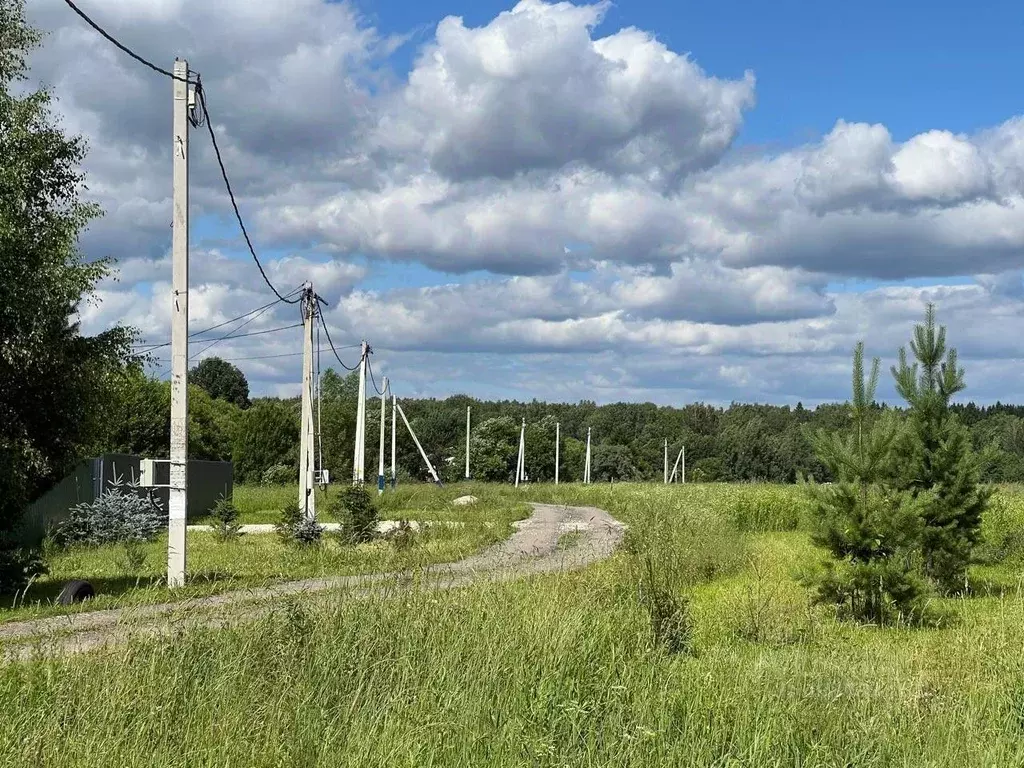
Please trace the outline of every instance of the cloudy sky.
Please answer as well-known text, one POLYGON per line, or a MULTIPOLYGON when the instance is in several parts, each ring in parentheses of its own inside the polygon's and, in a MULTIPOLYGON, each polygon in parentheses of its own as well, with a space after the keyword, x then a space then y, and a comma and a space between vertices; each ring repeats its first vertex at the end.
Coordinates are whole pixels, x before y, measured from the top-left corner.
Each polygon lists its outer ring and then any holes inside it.
MULTIPOLYGON (((330 305, 324 313, 339 347, 369 340, 377 373, 391 375, 399 395, 656 401, 662 403, 753 401, 809 404, 848 397, 850 350, 859 338, 888 365, 932 300, 965 362, 970 399, 1024 402, 1020 347, 1024 332, 1024 118, 1019 117, 1019 15, 1009 3, 990 2, 965 13, 957 2, 831 4, 722 2, 674 4, 653 0, 590 4, 472 0, 354 0, 77 0, 81 8, 131 48, 168 69, 178 54, 202 75, 213 122, 242 211, 273 282, 284 291, 309 280, 330 305)), ((107 212, 82 239, 87 255, 116 257, 120 272, 81 313, 88 332, 126 321, 155 344, 169 339, 171 82, 137 65, 88 28, 61 0, 31 0, 31 18, 48 36, 32 62, 34 79, 52 87, 64 126, 89 138, 88 192, 107 212)), ((204 129, 192 132, 192 329, 213 325, 272 300, 240 238, 204 129)), ((237 360, 257 394, 297 394, 302 368, 298 330, 222 342, 204 353, 237 360)), ((296 308, 279 305, 256 318, 245 330, 270 329, 298 321, 296 308)), ((888 375, 880 393, 893 397, 888 375)))

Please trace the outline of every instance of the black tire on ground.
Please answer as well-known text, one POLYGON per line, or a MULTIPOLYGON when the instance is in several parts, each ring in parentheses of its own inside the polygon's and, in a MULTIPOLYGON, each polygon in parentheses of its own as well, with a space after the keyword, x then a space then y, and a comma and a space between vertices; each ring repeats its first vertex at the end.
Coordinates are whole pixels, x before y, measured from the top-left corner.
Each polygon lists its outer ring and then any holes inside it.
POLYGON ((72 580, 65 584, 57 599, 58 604, 63 605, 69 605, 83 601, 95 595, 94 589, 89 582, 82 580, 72 580))

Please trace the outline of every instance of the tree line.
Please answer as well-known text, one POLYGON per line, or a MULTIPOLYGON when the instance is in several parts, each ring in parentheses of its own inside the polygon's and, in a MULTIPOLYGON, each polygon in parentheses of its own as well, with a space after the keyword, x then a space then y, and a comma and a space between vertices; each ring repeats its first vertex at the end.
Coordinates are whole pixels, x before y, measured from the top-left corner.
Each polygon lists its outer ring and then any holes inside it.
MULTIPOLYGON (((800 476, 834 481, 834 470, 815 453, 812 435, 818 431, 841 432, 850 428, 854 414, 850 403, 831 403, 812 408, 757 404, 659 406, 652 403, 559 403, 481 400, 461 394, 442 399, 402 399, 402 405, 428 457, 446 483, 464 477, 466 408, 471 407, 470 467, 474 480, 511 482, 514 476, 522 419, 526 421, 526 470, 531 482, 548 482, 554 479, 556 424, 560 425, 560 480, 582 480, 587 430, 592 429, 592 478, 596 483, 662 479, 664 440, 668 438, 670 465, 685 445, 687 481, 794 483, 800 476)), ((234 462, 236 482, 294 482, 297 478, 300 399, 250 398, 243 373, 226 361, 210 357, 192 371, 190 410, 190 457, 234 462)), ((169 440, 169 382, 154 381, 137 369, 126 373, 115 396, 121 398, 104 443, 105 450, 161 458, 167 455, 169 440)), ((981 406, 969 403, 949 407, 966 429, 974 448, 984 452, 983 480, 994 482, 1024 482, 1024 407, 1000 404, 981 406)), ((350 477, 358 390, 357 373, 341 376, 329 369, 323 376, 320 412, 323 465, 338 480, 350 477)), ((396 463, 400 481, 428 479, 427 469, 400 421, 396 463)), ((372 479, 378 462, 379 398, 368 399, 365 465, 372 479)), ((386 473, 390 473, 390 434, 391 405, 387 404, 386 473)), ((870 402, 869 410, 899 416, 903 409, 870 402)))

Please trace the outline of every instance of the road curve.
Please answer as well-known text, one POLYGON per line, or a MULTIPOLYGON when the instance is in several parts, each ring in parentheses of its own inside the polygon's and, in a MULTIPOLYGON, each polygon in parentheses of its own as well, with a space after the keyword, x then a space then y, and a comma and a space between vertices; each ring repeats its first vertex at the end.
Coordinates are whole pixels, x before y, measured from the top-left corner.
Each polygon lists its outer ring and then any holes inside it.
MULTIPOLYGON (((0 657, 8 661, 87 651, 124 642, 135 637, 166 635, 194 627, 222 627, 254 620, 272 612, 276 597, 344 591, 355 596, 408 586, 410 573, 391 573, 310 579, 284 582, 263 588, 238 590, 207 597, 154 605, 96 611, 42 619, 0 624, 0 657)), ((419 588, 445 589, 485 580, 508 580, 528 575, 575 570, 609 556, 622 539, 625 527, 608 513, 596 508, 532 503, 533 515, 513 524, 516 530, 509 538, 463 560, 424 567, 418 571, 419 588), (579 533, 573 545, 559 550, 559 538, 574 531, 579 533)))

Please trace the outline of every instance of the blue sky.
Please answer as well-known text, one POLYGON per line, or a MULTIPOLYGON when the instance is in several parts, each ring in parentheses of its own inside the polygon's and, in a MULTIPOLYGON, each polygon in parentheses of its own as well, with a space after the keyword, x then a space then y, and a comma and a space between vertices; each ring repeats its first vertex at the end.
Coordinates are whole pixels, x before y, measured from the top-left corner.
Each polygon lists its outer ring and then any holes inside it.
MULTIPOLYGON (((746 118, 739 142, 788 146, 826 134, 837 119, 885 123, 898 140, 940 125, 956 132, 971 132, 996 123, 1019 111, 1019 74, 1024 64, 1024 20, 1019 3, 991 0, 982 3, 863 0, 857 3, 813 2, 809 0, 674 2, 659 0, 632 0, 612 4, 597 35, 630 26, 652 31, 674 51, 689 51, 709 75, 736 78, 749 68, 757 75, 757 106, 746 118)), ((430 30, 445 15, 462 16, 469 27, 483 24, 511 6, 508 2, 452 0, 360 0, 359 6, 384 30, 399 34, 418 28, 430 30)), ((396 68, 408 64, 415 49, 408 45, 395 61, 396 68)), ((416 43, 428 36, 423 32, 412 39, 416 43)))
MULTIPOLYGON (((329 301, 335 335, 346 342, 365 336, 382 351, 377 364, 415 394, 442 396, 452 392, 551 399, 812 402, 846 397, 850 348, 861 338, 888 364, 929 301, 936 303, 970 369, 971 396, 980 401, 1024 399, 1016 339, 1024 334, 1024 119, 1018 120, 1021 14, 1007 3, 686 3, 633 0, 603 7, 551 3, 264 0, 257 8, 241 0, 182 0, 175 10, 143 0, 80 0, 88 13, 154 61, 185 53, 208 87, 218 134, 249 230, 276 283, 284 289, 311 278, 329 301), (381 40, 408 37, 389 57, 380 57, 381 40)), ((166 95, 144 71, 82 25, 59 0, 38 0, 31 9, 39 26, 53 33, 32 66, 38 78, 55 86, 61 117, 91 142, 86 167, 91 189, 107 214, 82 242, 89 256, 115 256, 125 276, 82 315, 88 331, 127 321, 155 340, 168 334, 164 256, 169 243, 166 95)), ((265 302, 266 291, 242 246, 204 136, 197 135, 193 158, 193 324, 211 325, 265 302)), ((295 368, 290 361, 245 366, 256 393, 294 393, 295 368)), ((223 347, 224 356, 283 353, 291 342, 270 336, 223 347)), ((280 325, 286 311, 255 324, 280 325)))

